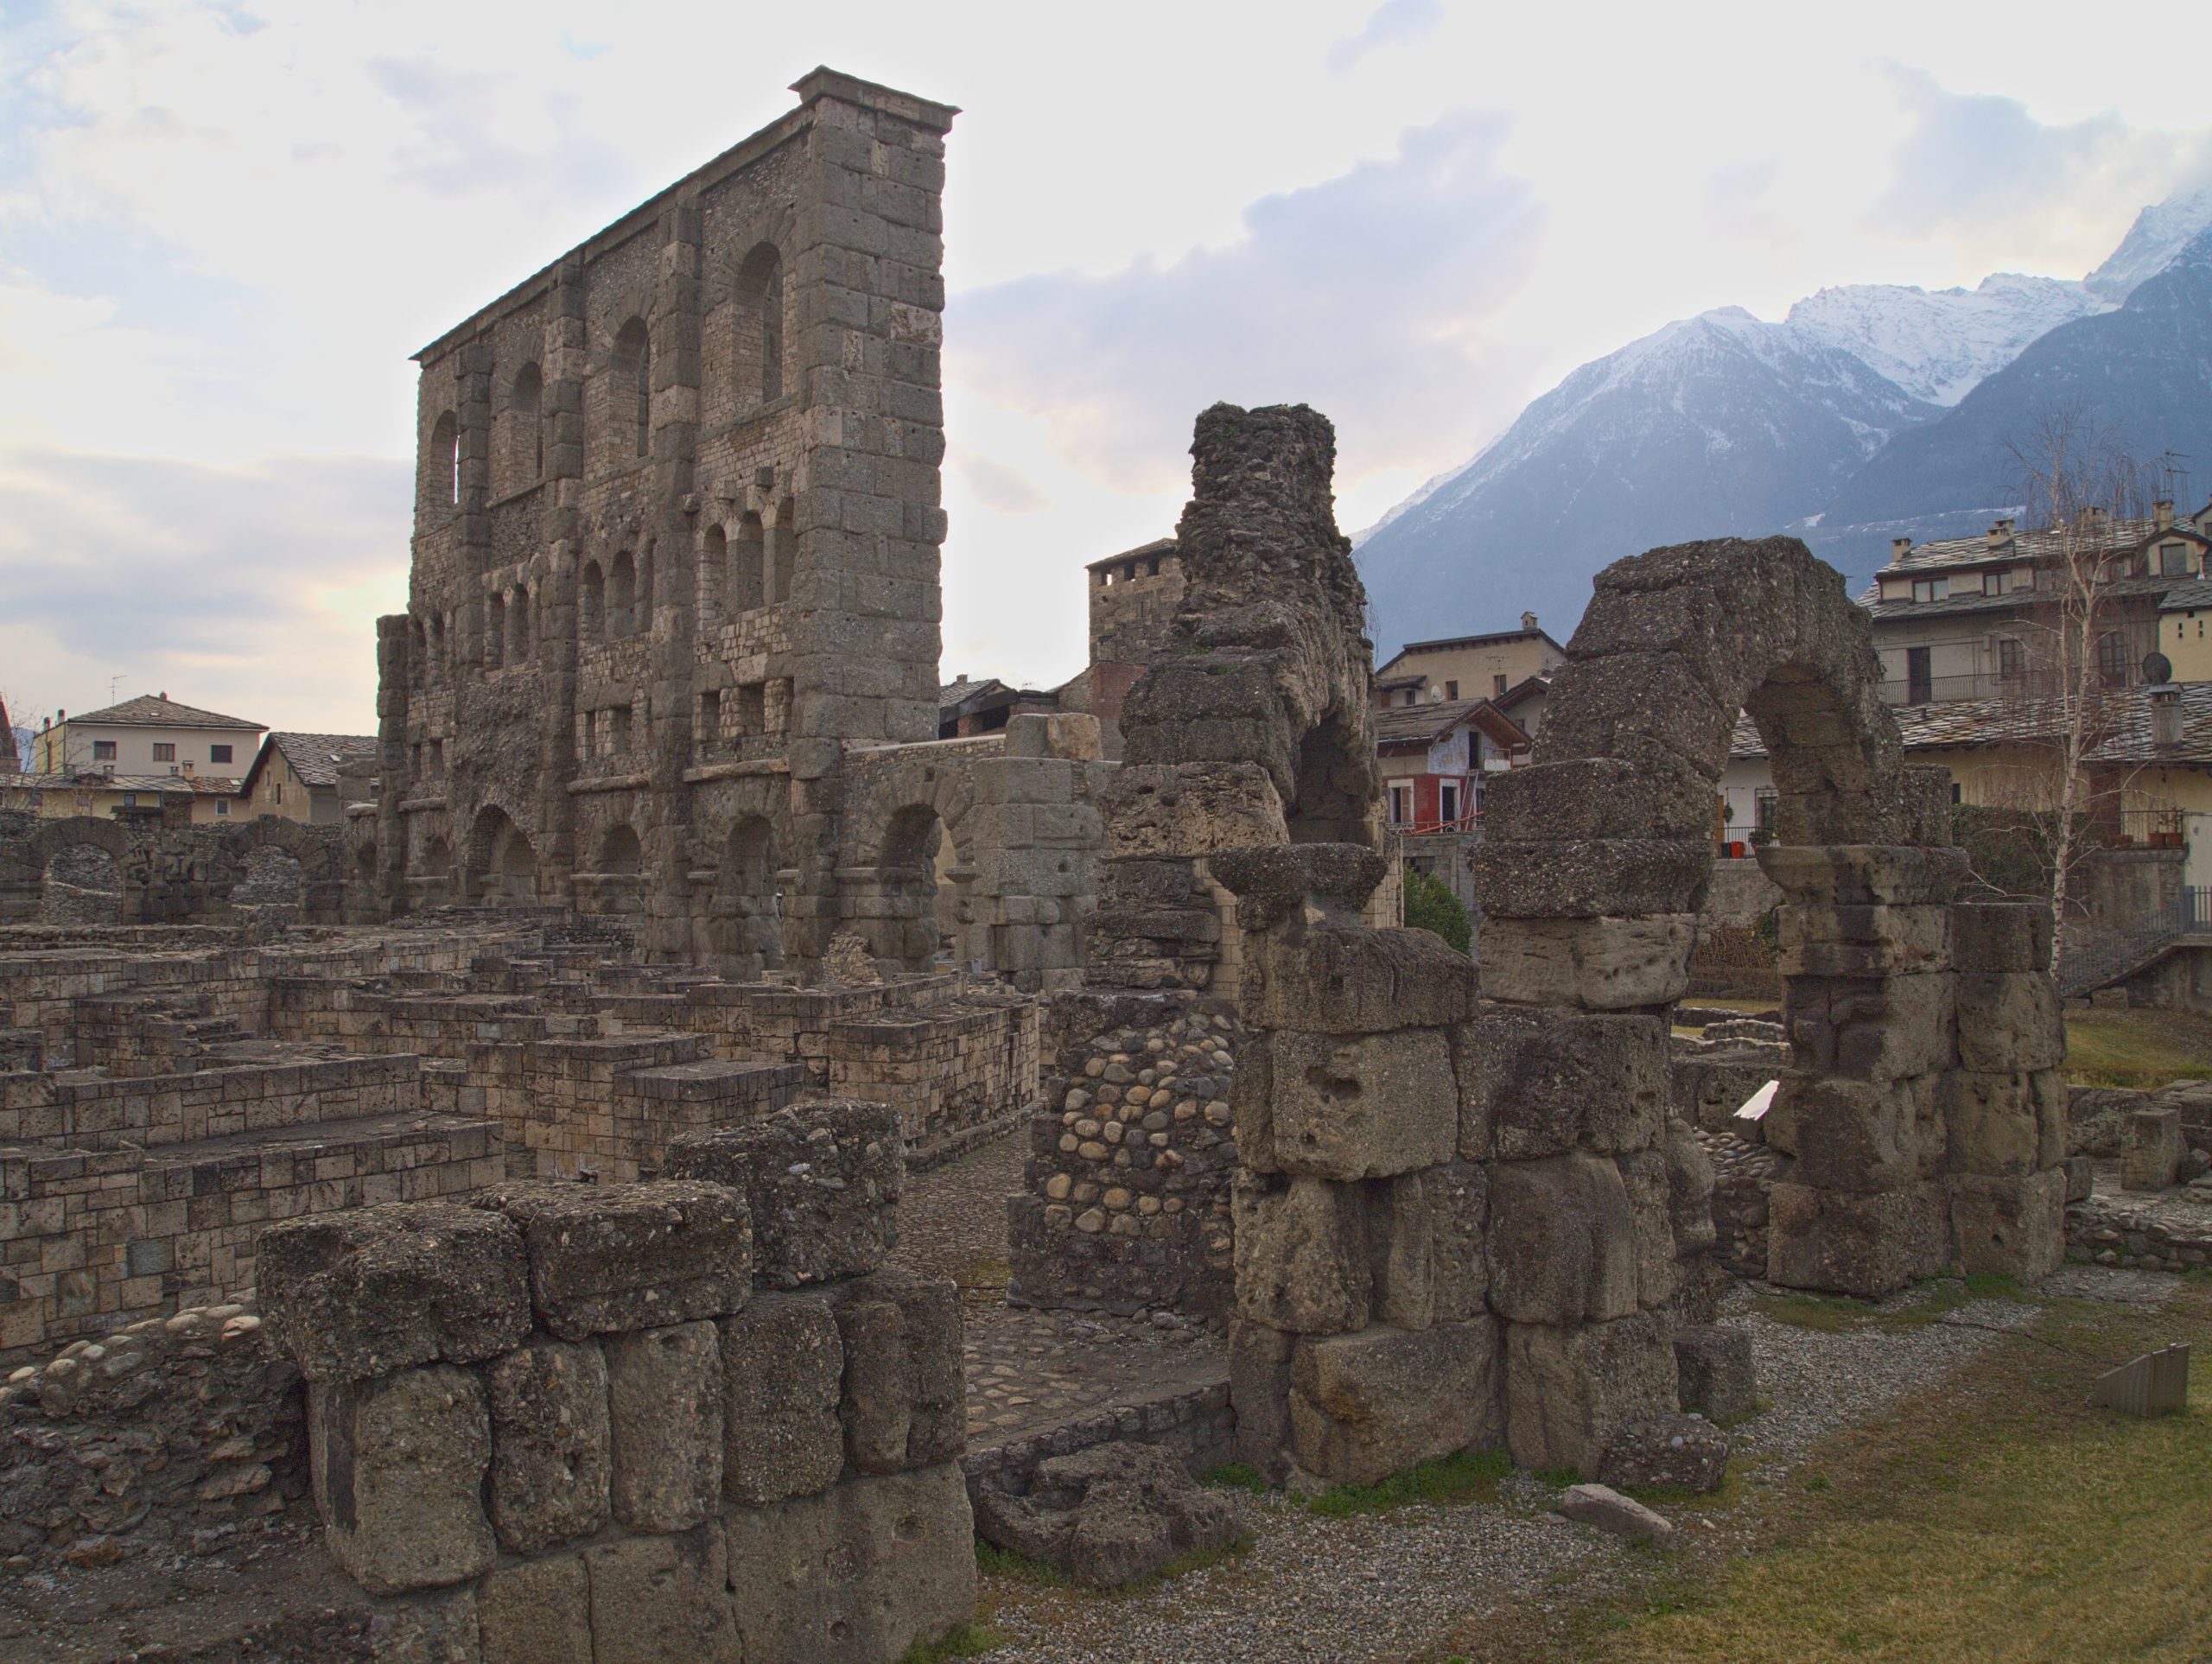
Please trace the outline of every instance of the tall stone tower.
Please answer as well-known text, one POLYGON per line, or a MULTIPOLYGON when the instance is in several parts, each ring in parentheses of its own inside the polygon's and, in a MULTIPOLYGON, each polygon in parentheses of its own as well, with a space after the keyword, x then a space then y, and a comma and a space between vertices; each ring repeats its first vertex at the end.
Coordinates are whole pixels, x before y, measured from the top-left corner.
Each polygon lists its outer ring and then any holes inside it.
POLYGON ((817 962, 834 924, 840 781, 846 744, 933 739, 939 650, 942 185, 951 108, 819 68, 796 84, 800 107, 667 188, 421 351, 416 525, 408 613, 379 620, 381 788, 375 845, 361 855, 385 916, 447 902, 563 905, 629 918, 652 957, 702 960, 733 975, 817 962))

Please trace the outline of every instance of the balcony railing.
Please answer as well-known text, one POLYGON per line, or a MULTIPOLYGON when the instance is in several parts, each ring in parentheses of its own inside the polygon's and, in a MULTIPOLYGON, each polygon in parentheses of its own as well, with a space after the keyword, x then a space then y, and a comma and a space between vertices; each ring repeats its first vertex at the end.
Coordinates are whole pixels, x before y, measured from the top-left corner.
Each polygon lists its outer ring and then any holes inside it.
POLYGON ((1891 707, 1909 707, 1974 699, 1996 698, 2037 699, 2055 697, 2064 690, 2063 678, 2055 672, 2042 671, 2006 676, 1993 672, 1883 681, 1879 697, 1891 707))
POLYGON ((2088 816, 2088 835, 2105 848, 2182 849, 2186 848, 2186 823, 2183 810, 2171 807, 2124 809, 2098 805, 2088 816))
POLYGON ((1389 829, 1404 837, 1444 834, 1480 832, 1482 826, 1482 817, 1479 810, 1452 820, 1426 819, 1391 820, 1389 824, 1389 829))

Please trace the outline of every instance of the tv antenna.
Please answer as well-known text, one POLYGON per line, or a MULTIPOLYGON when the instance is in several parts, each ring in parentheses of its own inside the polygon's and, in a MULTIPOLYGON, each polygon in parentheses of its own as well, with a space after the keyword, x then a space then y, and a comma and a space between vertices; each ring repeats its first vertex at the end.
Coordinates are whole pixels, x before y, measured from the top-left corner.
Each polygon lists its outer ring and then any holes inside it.
POLYGON ((110 697, 111 704, 115 703, 122 676, 121 672, 111 676, 111 689, 110 697))
POLYGON ((2179 502, 2190 475, 2187 455, 2169 448, 2161 454, 2155 464, 2164 474, 2165 485, 2164 495, 2169 501, 2179 502))

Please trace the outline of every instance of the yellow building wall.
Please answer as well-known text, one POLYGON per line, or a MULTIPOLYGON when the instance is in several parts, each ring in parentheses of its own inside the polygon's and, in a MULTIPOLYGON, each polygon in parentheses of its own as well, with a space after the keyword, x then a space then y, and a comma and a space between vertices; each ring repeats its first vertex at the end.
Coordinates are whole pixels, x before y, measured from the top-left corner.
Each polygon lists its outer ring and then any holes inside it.
POLYGON ((2182 682, 2212 681, 2212 609, 2199 609, 2179 613, 2161 614, 2158 624, 2158 649, 2171 661, 2175 680, 2182 682))

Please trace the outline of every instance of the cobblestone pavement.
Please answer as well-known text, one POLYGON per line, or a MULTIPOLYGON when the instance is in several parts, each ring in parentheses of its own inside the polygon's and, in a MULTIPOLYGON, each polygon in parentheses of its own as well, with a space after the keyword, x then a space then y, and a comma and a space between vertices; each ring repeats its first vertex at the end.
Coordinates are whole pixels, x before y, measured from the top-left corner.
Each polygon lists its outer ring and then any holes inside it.
POLYGON ((1180 1393, 1226 1377, 1226 1350, 1220 1338, 1166 1313, 1136 1318, 1014 1308, 1004 1302, 1007 1277, 1005 1198, 1020 1186, 1026 1141, 1020 1131, 908 1179, 899 1209, 899 1264, 955 1279, 963 1291, 966 1331, 969 1436, 973 1445, 988 1446, 1061 1424, 1084 1412, 1180 1393))

